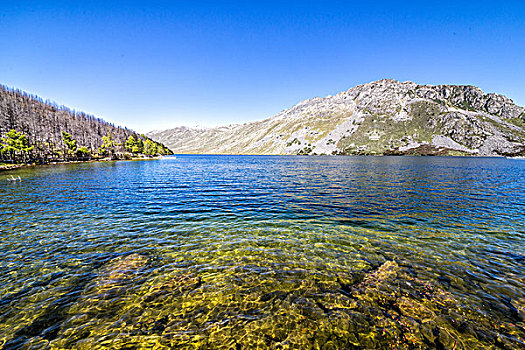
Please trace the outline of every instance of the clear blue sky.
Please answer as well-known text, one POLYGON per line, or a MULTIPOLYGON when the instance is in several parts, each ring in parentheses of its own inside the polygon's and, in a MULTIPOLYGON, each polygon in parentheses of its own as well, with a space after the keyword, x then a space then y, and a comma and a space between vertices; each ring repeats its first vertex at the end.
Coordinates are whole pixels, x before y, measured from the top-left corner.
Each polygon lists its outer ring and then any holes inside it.
POLYGON ((23 90, 139 131, 145 131, 182 125, 218 125, 264 119, 304 99, 336 93, 356 85, 384 78, 413 81, 423 84, 470 84, 480 86, 484 91, 503 93, 521 105, 525 105, 525 1, 519 1, 354 1, 240 1, 236 2, 218 1, 46 1, 0 0, 0 83, 23 90))

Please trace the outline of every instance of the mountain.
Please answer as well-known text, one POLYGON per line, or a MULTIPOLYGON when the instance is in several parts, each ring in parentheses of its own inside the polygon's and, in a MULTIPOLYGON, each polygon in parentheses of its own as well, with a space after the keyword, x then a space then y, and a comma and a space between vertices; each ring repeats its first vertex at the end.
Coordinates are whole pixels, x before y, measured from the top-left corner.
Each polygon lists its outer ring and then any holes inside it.
POLYGON ((172 153, 165 146, 131 130, 113 125, 103 120, 81 112, 77 112, 50 102, 45 102, 38 97, 0 85, 0 161, 25 163, 34 162, 44 163, 54 161, 87 159, 110 156, 116 158, 142 153, 150 156, 160 154, 168 154, 172 153))
POLYGON ((419 85, 413 82, 400 82, 393 80, 381 80, 351 88, 334 96, 318 97, 304 101, 266 120, 214 128, 195 128, 181 127, 148 133, 149 137, 165 144, 176 153, 219 154, 387 154, 517 155, 525 153, 525 108, 515 105, 511 99, 494 93, 485 93, 475 86, 437 85, 419 85))

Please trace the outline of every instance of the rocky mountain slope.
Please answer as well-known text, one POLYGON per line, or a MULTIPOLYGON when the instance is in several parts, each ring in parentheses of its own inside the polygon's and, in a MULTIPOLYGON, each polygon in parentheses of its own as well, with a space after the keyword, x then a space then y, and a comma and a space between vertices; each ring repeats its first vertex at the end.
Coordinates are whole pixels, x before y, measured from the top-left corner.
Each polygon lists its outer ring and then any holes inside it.
POLYGON ((515 105, 511 99, 494 93, 485 93, 475 86, 438 85, 434 86, 391 80, 382 80, 354 87, 334 96, 306 100, 266 120, 238 125, 213 128, 194 128, 182 127, 148 133, 151 138, 165 144, 176 153, 229 154, 462 154, 485 155, 516 155, 525 153, 525 108, 515 105))

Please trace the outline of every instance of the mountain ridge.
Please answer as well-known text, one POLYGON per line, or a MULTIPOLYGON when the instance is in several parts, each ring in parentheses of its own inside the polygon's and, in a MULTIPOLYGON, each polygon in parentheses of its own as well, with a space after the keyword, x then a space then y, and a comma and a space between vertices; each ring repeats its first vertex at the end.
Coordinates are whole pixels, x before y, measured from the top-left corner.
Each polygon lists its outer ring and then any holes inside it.
POLYGON ((525 108, 518 106, 508 97, 494 93, 485 93, 479 88, 472 85, 420 85, 410 81, 401 82, 391 79, 383 79, 353 87, 337 94, 307 99, 269 118, 260 121, 203 129, 180 127, 148 133, 149 137, 165 144, 176 153, 243 154, 439 154, 465 155, 519 155, 525 153, 525 108))

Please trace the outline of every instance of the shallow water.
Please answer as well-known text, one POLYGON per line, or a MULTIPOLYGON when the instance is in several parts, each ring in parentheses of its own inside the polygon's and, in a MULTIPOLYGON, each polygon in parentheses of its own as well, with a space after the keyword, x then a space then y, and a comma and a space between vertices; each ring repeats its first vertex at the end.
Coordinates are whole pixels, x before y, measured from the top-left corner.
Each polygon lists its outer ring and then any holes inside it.
POLYGON ((498 158, 398 157, 298 157, 182 156, 150 161, 87 163, 28 168, 0 173, 0 347, 49 349, 228 348, 246 349, 265 348, 331 349, 352 348, 445 348, 450 349, 525 348, 525 161, 498 158), (22 182, 5 181, 9 175, 21 176, 22 182))

